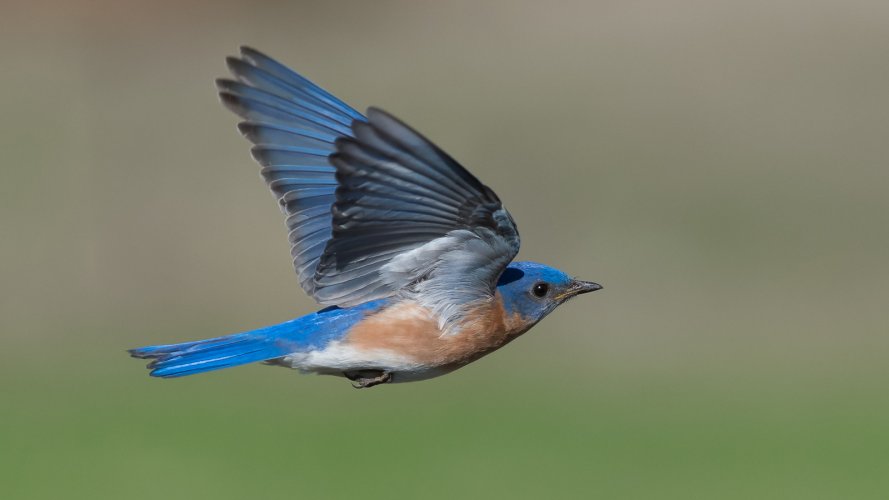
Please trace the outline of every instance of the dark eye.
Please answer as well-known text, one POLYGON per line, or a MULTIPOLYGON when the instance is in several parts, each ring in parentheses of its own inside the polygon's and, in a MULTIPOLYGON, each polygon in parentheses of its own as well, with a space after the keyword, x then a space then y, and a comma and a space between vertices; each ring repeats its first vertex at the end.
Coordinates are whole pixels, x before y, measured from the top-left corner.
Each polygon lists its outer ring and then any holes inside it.
POLYGON ((539 298, 545 297, 549 290, 549 285, 544 282, 538 282, 533 286, 532 291, 533 295, 539 298))

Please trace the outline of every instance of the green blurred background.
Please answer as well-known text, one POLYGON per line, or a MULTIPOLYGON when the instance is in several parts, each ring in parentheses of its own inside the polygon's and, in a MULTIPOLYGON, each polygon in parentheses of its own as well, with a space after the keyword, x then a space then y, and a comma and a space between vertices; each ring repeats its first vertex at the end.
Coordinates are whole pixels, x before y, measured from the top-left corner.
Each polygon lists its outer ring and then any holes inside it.
POLYGON ((0 498, 421 498, 850 499, 889 498, 889 312, 889 28, 889 2, 829 1, 363 2, 115 2, 101 1, 7 3, 2 6, 2 118, 0 122, 0 498), (226 73, 223 58, 246 42, 282 60, 357 107, 383 106, 428 135, 499 192, 521 227, 524 259, 548 262, 606 287, 564 307, 518 342, 454 374, 426 382, 355 391, 344 381, 255 366, 172 381, 151 379, 125 348, 221 335, 286 320, 315 309, 292 275, 282 219, 234 125, 237 119, 217 103, 212 80, 226 73))

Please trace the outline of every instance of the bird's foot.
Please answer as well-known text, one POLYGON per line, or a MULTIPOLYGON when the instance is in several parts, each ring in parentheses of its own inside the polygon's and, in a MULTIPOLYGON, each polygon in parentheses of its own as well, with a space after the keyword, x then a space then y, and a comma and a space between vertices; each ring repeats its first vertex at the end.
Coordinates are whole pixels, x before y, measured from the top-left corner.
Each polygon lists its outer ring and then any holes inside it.
POLYGON ((372 387, 381 384, 389 382, 392 380, 392 374, 389 372, 374 370, 361 370, 363 371, 351 372, 344 372, 343 375, 351 381, 354 388, 359 389, 372 387))

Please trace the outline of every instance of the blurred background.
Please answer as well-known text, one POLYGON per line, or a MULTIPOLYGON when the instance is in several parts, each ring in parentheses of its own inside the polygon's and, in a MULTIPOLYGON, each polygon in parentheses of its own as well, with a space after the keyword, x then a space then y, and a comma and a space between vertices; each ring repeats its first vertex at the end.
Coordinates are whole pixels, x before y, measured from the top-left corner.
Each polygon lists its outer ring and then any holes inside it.
POLYGON ((876 499, 889 497, 889 260, 889 2, 853 1, 360 2, 107 1, 3 2, 0 158, 0 498, 395 498, 876 499), (221 335, 283 321, 315 310, 292 274, 283 221, 228 113, 217 101, 212 80, 226 74, 224 59, 249 43, 288 64, 356 107, 382 106, 425 133, 497 191, 518 222, 524 240, 520 259, 543 261, 606 286, 565 306, 516 343, 456 373, 426 382, 355 391, 342 379, 309 376, 258 365, 177 380, 149 379, 141 361, 127 358, 125 348, 221 335))

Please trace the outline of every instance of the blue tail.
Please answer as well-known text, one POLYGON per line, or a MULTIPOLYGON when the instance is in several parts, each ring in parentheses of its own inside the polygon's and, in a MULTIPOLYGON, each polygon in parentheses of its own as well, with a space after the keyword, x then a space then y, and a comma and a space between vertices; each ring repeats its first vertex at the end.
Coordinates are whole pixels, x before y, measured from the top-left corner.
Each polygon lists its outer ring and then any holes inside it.
POLYGON ((147 366, 152 369, 150 376, 169 378, 183 376, 277 358, 293 352, 293 348, 285 348, 277 342, 275 336, 261 335, 256 331, 179 344, 150 346, 128 350, 133 357, 154 360, 147 366))
POLYGON ((149 346, 128 350, 132 357, 153 360, 148 366, 151 370, 150 376, 169 378, 189 375, 251 363, 272 360, 297 352, 321 349, 329 343, 342 337, 351 327, 368 313, 377 310, 386 303, 386 298, 347 309, 332 307, 283 323, 247 332, 203 340, 176 344, 149 346))

